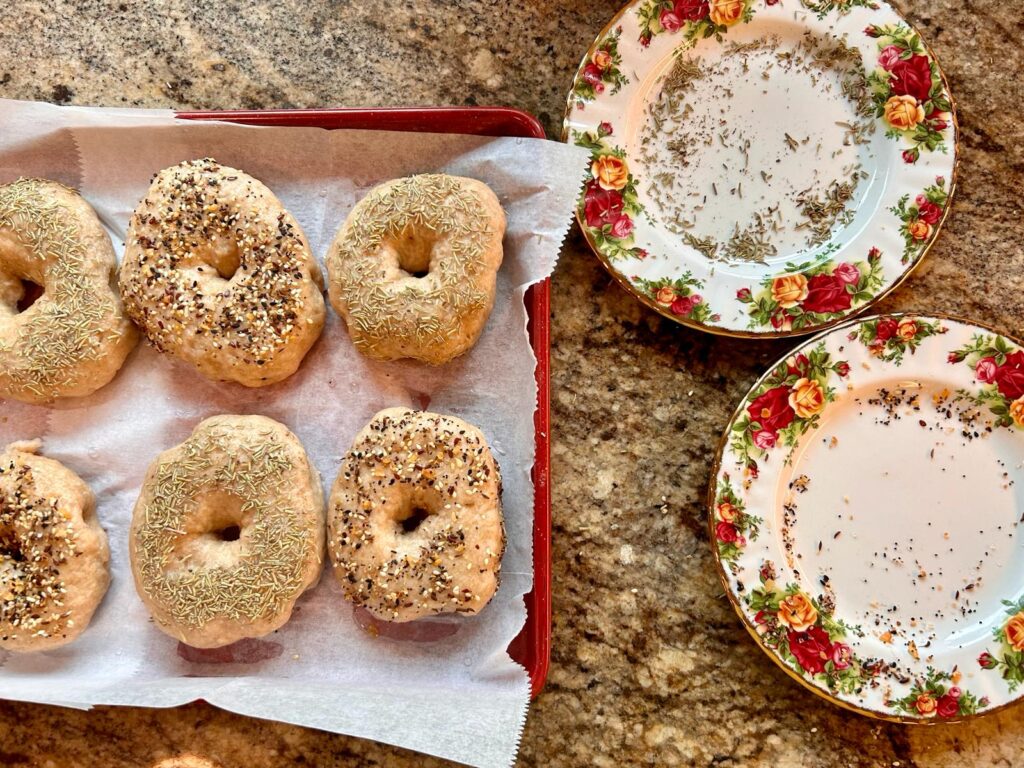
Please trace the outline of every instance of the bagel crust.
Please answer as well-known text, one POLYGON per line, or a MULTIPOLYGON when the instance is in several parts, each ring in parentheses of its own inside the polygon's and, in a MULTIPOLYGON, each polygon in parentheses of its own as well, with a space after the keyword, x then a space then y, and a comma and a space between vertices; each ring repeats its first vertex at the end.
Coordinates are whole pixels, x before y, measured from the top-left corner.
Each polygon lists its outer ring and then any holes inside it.
POLYGON ((438 366, 469 350, 476 342, 493 307, 497 273, 503 258, 502 241, 507 223, 496 195, 482 181, 440 174, 426 174, 389 181, 372 189, 351 211, 332 243, 326 260, 331 303, 345 321, 354 346, 367 356, 381 360, 413 358, 438 366))
POLYGON ((160 454, 149 468, 133 513, 129 541, 131 563, 138 593, 161 630, 193 647, 212 648, 270 633, 287 623, 297 598, 318 580, 323 560, 325 522, 320 481, 300 442, 284 425, 263 416, 215 416, 200 423, 186 441, 160 454))
POLYGON ((329 499, 328 524, 329 551, 336 575, 347 598, 383 621, 405 622, 443 613, 475 614, 487 604, 498 588, 500 566, 505 544, 499 469, 481 431, 456 417, 399 408, 381 410, 358 435, 344 459, 329 499), (411 531, 409 521, 419 522, 411 531))
POLYGON ((123 310, 120 298, 112 283, 117 261, 109 238, 91 207, 77 192, 51 180, 24 179, 0 186, 0 397, 38 404, 61 398, 86 396, 111 381, 136 343, 138 336, 123 310), (23 312, 17 310, 25 292, 23 280, 42 286, 43 294, 23 312))
POLYGON ((40 441, 13 444, 0 452, 0 648, 16 651, 49 650, 72 642, 87 626, 110 584, 108 540, 96 517, 94 494, 81 478, 55 460, 36 455, 40 441))
POLYGON ((120 274, 120 289, 128 314, 157 349, 188 362, 206 377, 260 388, 291 376, 321 333, 325 317, 322 276, 299 224, 265 185, 241 171, 221 165, 209 158, 185 162, 159 172, 131 219, 120 274))

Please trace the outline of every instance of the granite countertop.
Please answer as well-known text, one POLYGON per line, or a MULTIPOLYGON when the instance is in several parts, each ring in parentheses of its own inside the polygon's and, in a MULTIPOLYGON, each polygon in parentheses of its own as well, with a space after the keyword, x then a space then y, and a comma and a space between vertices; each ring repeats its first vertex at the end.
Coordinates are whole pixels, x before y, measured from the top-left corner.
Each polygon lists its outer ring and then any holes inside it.
MULTIPOLYGON (((926 728, 888 725, 832 707, 792 682, 750 640, 725 598, 711 559, 703 501, 713 452, 732 408, 763 368, 793 344, 719 339, 677 326, 642 307, 612 282, 574 230, 554 278, 552 347, 554 645, 549 685, 531 709, 520 757, 520 766, 730 765, 743 766, 1008 766, 1024 762, 1024 708, 1014 707, 964 725, 926 728)), ((60 0, 12 4, 0 18, 0 96, 78 104, 194 108, 428 104, 507 104, 537 114, 552 137, 558 137, 565 95, 579 59, 619 2, 424 0, 310 3, 297 0, 211 3, 60 0)), ((1010 333, 1024 331, 1024 228, 1019 191, 1024 187, 1024 136, 1018 118, 1024 23, 1014 7, 998 0, 903 0, 899 4, 934 47, 958 101, 963 143, 960 182, 950 221, 923 265, 881 308, 944 311, 980 318, 1010 333)), ((216 759, 225 768, 248 766, 440 766, 448 763, 365 741, 236 716, 199 704, 170 710, 100 709, 87 713, 26 704, 0 703, 0 765, 146 767, 157 759, 188 750, 216 759)))

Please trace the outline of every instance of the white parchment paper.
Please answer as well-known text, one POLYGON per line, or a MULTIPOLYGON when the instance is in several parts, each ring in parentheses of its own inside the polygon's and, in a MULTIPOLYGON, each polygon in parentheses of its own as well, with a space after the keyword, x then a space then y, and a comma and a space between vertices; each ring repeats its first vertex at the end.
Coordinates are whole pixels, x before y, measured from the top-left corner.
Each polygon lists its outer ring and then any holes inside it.
POLYGON ((533 415, 536 394, 533 355, 526 335, 525 288, 551 274, 571 217, 586 161, 585 150, 542 140, 298 128, 259 128, 181 121, 164 111, 68 108, 0 100, 0 184, 26 175, 55 179, 79 188, 108 228, 120 258, 128 219, 156 171, 187 159, 209 156, 263 180, 298 219, 320 260, 352 205, 380 181, 419 172, 440 171, 479 178, 495 189, 509 218, 495 307, 480 341, 468 354, 442 367, 368 361, 355 351, 339 318, 330 308, 325 331, 297 374, 280 384, 256 390, 206 380, 190 369, 140 343, 112 383, 88 398, 42 407, 0 400, 0 444, 42 436, 44 453, 76 471, 97 493, 99 517, 111 540, 112 586, 88 630, 74 644, 48 653, 0 655, 0 697, 78 707, 100 704, 171 706, 202 698, 227 710, 384 741, 478 766, 506 766, 513 763, 530 696, 526 673, 505 651, 525 622, 523 596, 531 587, 533 415), (301 440, 329 490, 342 456, 357 431, 381 408, 396 405, 419 407, 459 416, 482 427, 502 468, 508 543, 499 592, 479 616, 434 619, 373 634, 343 598, 330 572, 299 601, 290 623, 274 634, 217 652, 194 652, 155 629, 135 590, 128 563, 126 531, 146 467, 159 452, 185 439, 199 420, 218 413, 262 414, 285 423, 301 440))

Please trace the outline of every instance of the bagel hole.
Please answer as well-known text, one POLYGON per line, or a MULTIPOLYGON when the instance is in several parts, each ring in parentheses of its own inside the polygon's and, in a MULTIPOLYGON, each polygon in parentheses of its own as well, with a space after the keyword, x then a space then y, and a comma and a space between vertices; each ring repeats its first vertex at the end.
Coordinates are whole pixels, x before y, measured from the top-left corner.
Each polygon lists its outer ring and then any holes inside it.
POLYGON ((28 309, 43 295, 44 291, 42 286, 30 280, 24 279, 20 279, 22 291, 21 296, 17 302, 16 307, 18 313, 24 312, 28 309))
POLYGON ((20 545, 13 529, 7 528, 0 528, 0 556, 5 557, 15 562, 24 562, 24 557, 20 545))
POLYGON ((244 501, 241 497, 222 491, 210 491, 197 497, 195 510, 188 515, 182 525, 184 533, 178 537, 175 545, 176 563, 177 567, 188 570, 232 567, 244 553, 248 527, 252 521, 252 511, 242 512, 244 501))
POLYGON ((430 511, 422 507, 413 507, 411 513, 406 517, 399 521, 403 533, 407 534, 415 532, 426 519, 431 515, 430 511))
POLYGON ((213 535, 219 540, 225 542, 237 541, 240 537, 242 531, 238 525, 230 525, 213 532, 213 535))
POLYGON ((241 538, 246 523, 242 510, 243 500, 234 494, 221 491, 213 491, 202 495, 199 499, 199 507, 194 524, 198 534, 208 540, 226 543, 236 542, 241 538))
POLYGON ((214 269, 222 280, 231 280, 240 267, 240 253, 236 243, 232 240, 216 239, 201 251, 200 257, 203 262, 214 269))
POLYGON ((437 236, 433 230, 425 229, 413 229, 408 227, 400 233, 389 238, 387 244, 396 254, 399 268, 409 277, 418 278, 425 278, 430 272, 431 261, 437 236))

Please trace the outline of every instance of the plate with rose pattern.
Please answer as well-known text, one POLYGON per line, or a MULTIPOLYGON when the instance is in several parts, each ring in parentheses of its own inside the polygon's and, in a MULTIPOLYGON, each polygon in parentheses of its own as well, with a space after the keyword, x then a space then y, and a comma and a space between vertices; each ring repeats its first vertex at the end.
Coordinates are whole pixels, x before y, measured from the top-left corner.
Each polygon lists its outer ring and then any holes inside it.
POLYGON ((734 414, 724 437, 709 495, 711 537, 727 592, 747 628, 765 651, 792 676, 829 700, 872 716, 911 722, 957 720, 997 708, 1024 695, 1024 355, 1021 342, 961 320, 900 314, 850 321, 811 339, 773 367, 754 385, 734 414))
POLYGON ((611 274, 641 301, 671 319, 715 333, 755 338, 807 333, 829 327, 866 308, 897 285, 925 255, 944 221, 954 187, 958 134, 948 86, 936 60, 916 30, 886 3, 869 0, 636 0, 622 9, 596 40, 579 67, 568 100, 563 139, 591 150, 591 170, 576 212, 583 234, 611 274))

